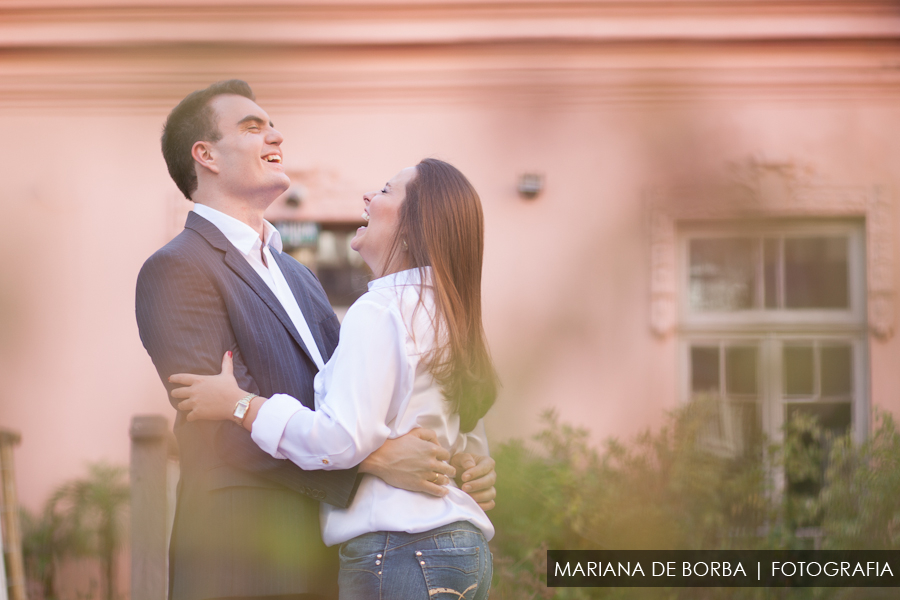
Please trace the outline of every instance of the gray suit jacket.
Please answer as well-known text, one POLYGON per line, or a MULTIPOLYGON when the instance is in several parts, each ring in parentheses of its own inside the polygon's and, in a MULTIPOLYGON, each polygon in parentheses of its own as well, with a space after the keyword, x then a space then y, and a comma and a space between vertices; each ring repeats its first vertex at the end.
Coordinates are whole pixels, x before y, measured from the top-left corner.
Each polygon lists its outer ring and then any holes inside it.
MULTIPOLYGON (((170 600, 299 594, 335 594, 337 578, 335 556, 321 542, 318 517, 319 501, 343 507, 349 503, 356 485, 356 471, 303 471, 288 461, 276 460, 256 447, 245 430, 232 422, 187 421, 179 411, 174 428, 179 446, 181 477, 178 488, 176 514, 170 549, 170 600)), ((317 370, 304 344, 280 302, 237 249, 208 221, 190 212, 183 232, 147 260, 137 280, 136 313, 141 339, 169 392, 168 375, 180 372, 211 374, 220 372, 222 356, 228 349, 234 352, 235 374, 242 388, 268 397, 275 393, 288 393, 313 409, 313 378, 317 370)), ((338 341, 339 323, 316 277, 305 267, 286 254, 274 256, 294 294, 325 361, 330 357, 338 341)))

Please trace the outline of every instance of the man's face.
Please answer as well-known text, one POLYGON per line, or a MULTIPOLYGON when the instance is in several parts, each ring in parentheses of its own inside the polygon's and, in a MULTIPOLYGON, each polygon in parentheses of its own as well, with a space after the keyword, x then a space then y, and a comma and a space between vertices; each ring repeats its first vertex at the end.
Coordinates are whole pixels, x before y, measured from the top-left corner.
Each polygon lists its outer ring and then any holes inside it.
POLYGON ((290 180, 284 171, 280 146, 284 138, 274 127, 265 111, 250 99, 236 95, 222 95, 214 98, 209 104, 216 114, 221 138, 210 145, 218 170, 220 189, 225 193, 238 198, 270 203, 289 187, 290 180))

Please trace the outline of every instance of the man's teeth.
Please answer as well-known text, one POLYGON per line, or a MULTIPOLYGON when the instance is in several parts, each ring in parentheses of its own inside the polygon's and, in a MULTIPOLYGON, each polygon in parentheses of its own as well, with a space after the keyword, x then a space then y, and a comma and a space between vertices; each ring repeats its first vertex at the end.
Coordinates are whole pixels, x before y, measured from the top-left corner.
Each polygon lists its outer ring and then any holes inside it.
POLYGON ((266 162, 274 162, 281 163, 282 161, 281 157, 277 155, 270 155, 265 157, 266 162))
POLYGON ((361 216, 364 221, 368 222, 369 220, 369 216, 367 212, 363 212, 361 216))

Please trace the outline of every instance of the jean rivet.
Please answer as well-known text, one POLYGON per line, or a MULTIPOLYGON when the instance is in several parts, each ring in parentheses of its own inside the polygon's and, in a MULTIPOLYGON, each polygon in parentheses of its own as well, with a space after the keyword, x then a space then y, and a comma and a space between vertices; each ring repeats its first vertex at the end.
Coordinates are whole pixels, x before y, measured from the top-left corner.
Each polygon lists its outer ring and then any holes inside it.
POLYGON ((376 562, 376 565, 380 565, 381 563, 380 559, 379 561, 378 559, 376 562))
POLYGON ((416 554, 416 556, 422 556, 422 552, 421 551, 417 551, 416 554))
POLYGON ((420 565, 424 566, 425 565, 425 561, 420 561, 420 565))
POLYGON ((382 557, 382 554, 377 554, 376 558, 377 557, 379 559, 383 558, 382 557))

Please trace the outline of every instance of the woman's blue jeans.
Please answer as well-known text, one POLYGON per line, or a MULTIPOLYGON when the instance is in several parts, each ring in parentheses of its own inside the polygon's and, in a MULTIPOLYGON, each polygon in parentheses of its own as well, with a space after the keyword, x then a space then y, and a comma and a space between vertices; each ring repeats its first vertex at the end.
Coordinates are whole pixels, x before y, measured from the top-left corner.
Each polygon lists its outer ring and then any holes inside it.
POLYGON ((378 532, 361 535, 340 545, 340 600, 485 600, 488 596, 492 575, 492 559, 487 543, 479 529, 467 522, 460 521, 425 532, 412 534, 403 532, 378 532))

